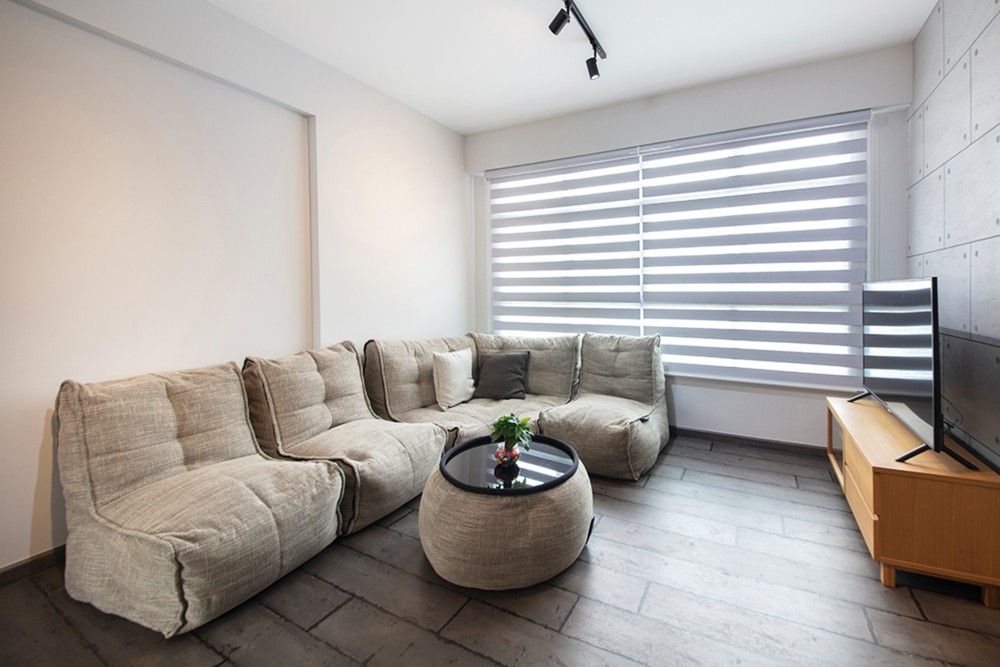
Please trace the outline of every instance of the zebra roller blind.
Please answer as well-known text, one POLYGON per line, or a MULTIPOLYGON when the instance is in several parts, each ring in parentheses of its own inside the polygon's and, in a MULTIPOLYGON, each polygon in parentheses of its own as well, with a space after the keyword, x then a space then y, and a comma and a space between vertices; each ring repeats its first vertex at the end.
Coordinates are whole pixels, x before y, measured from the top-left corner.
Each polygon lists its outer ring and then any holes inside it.
POLYGON ((867 224, 867 156, 869 112, 858 112, 690 139, 574 159, 490 172, 492 313, 494 332, 518 335, 591 331, 639 335, 659 333, 669 374, 808 386, 859 387, 861 338, 860 285, 865 279, 867 224))

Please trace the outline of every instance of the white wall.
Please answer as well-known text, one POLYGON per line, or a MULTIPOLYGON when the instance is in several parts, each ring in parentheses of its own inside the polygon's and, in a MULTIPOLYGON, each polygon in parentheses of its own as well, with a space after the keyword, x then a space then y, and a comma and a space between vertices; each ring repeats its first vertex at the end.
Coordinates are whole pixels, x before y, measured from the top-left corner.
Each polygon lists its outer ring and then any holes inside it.
MULTIPOLYGON (((790 120, 860 109, 907 106, 912 96, 912 48, 903 46, 708 85, 633 102, 466 137, 465 163, 470 174, 505 167, 790 120)), ((672 423, 683 428, 820 446, 826 442, 825 392, 671 377, 672 423)), ((882 157, 870 179, 883 190, 873 192, 870 201, 876 224, 872 251, 884 278, 904 270, 906 136, 903 113, 893 113, 873 123, 873 147, 882 157)), ((484 263, 488 255, 488 212, 482 207, 476 207, 478 253, 484 263)), ((489 326, 487 307, 477 309, 477 326, 482 329, 489 326)), ((489 302, 489 287, 479 284, 477 291, 481 305, 489 302)))
POLYGON ((462 137, 341 73, 199 1, 54 0, 24 5, 2 1, 0 7, 0 366, 4 369, 0 398, 0 455, 0 570, 65 542, 61 491, 53 466, 51 410, 61 379, 92 381, 233 360, 248 354, 282 356, 311 345, 381 336, 412 338, 466 332, 473 321, 471 195, 463 166, 462 137))

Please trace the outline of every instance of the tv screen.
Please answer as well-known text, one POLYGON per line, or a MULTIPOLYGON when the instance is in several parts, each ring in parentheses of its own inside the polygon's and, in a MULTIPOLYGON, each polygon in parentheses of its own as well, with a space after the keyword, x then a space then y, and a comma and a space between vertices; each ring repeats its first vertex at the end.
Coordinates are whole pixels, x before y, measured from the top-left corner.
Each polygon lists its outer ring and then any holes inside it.
POLYGON ((921 445, 895 459, 904 462, 925 451, 944 452, 969 469, 978 470, 975 465, 947 446, 941 402, 941 368, 938 331, 937 296, 937 278, 864 283, 862 293, 863 349, 863 374, 865 391, 849 400, 854 401, 871 394, 922 441, 921 445))
POLYGON ((940 401, 940 368, 938 348, 937 295, 936 278, 865 283, 862 292, 863 314, 863 365, 864 387, 926 444, 936 451, 941 451, 944 444, 942 411, 940 401))

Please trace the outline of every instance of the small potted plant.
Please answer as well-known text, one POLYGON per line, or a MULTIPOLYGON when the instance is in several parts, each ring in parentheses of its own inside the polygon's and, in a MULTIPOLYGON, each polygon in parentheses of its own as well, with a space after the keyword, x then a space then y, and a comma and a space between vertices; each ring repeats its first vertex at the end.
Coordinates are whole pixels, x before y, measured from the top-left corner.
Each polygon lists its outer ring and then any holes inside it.
POLYGON ((502 466, 513 465, 518 460, 520 453, 520 446, 529 451, 533 435, 530 425, 530 418, 519 419, 516 414, 512 413, 501 417, 491 424, 491 441, 499 443, 495 455, 496 462, 502 466))

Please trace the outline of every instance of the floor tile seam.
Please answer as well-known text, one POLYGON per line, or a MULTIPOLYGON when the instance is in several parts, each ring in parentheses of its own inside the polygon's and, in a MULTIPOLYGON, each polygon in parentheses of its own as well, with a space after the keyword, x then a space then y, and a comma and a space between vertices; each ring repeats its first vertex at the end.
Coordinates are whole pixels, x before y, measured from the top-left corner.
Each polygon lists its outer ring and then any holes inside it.
MULTIPOLYGON (((943 665, 958 667, 966 667, 967 663, 962 663, 905 651, 900 649, 883 644, 878 638, 878 634, 870 617, 868 606, 865 609, 865 617, 869 624, 870 631, 876 644, 877 645, 888 650, 897 655, 909 658, 916 658, 936 661, 943 665)), ((936 625, 940 625, 926 619, 911 619, 936 625)), ((894 613, 875 609, 884 613, 894 613)), ((910 617, 901 616, 901 618, 905 618, 909 619, 910 617)), ((893 615, 900 616, 898 613, 893 615)), ((912 596, 912 589, 910 589, 911 594, 912 596)))
MULTIPOLYGON (((444 586, 439 583, 430 581, 423 577, 409 572, 392 564, 374 557, 366 553, 353 548, 349 545, 341 545, 362 557, 373 561, 391 569, 398 573, 410 576, 424 584, 429 585, 465 598, 460 609, 467 605, 471 597, 458 590, 444 586)), ((348 595, 364 602, 381 611, 410 625, 427 631, 437 635, 455 615, 450 617, 441 628, 435 629, 418 624, 387 609, 360 593, 348 591, 325 579, 317 573, 309 573, 348 595)))
MULTIPOLYGON (((469 601, 473 600, 497 610, 504 612, 543 628, 558 632, 559 629, 540 623, 536 620, 518 613, 508 608, 502 607, 495 604, 491 601, 477 596, 476 591, 472 591, 471 594, 461 587, 447 582, 442 583, 438 581, 434 581, 426 577, 397 568, 393 565, 354 548, 349 545, 342 545, 346 548, 350 549, 358 554, 372 559, 410 575, 424 582, 466 597, 466 601, 459 610, 451 617, 453 618, 467 605, 469 601)), ((560 590, 577 597, 573 604, 574 608, 580 597, 585 597, 581 593, 560 587, 547 582, 542 582, 542 584, 558 590, 560 590)), ((560 629, 565 623, 565 618, 560 624, 560 629)), ((344 592, 349 595, 354 596, 355 594, 345 591, 344 592)), ((449 624, 451 619, 445 625, 449 624)), ((359 596, 359 599, 364 599, 359 596)))
MULTIPOLYGON (((77 640, 81 646, 91 653, 98 662, 106 667, 110 667, 110 664, 102 656, 97 646, 87 639, 84 633, 77 628, 71 617, 60 608, 51 597, 47 591, 43 589, 34 577, 29 577, 31 584, 42 596, 56 614, 77 640)), ((219 652, 213 650, 214 654, 219 652)))
MULTIPOLYGON (((392 569, 397 572, 410 576, 419 581, 443 590, 448 591, 467 598, 471 597, 465 591, 463 587, 451 583, 445 580, 435 573, 436 578, 431 578, 422 574, 414 573, 372 555, 348 544, 343 544, 342 547, 350 550, 358 555, 376 562, 392 569)), ((317 575, 312 576, 316 576, 326 583, 333 585, 344 593, 354 596, 355 594, 341 588, 317 575)), ((401 536, 420 542, 416 538, 403 534, 401 536)))
POLYGON ((322 644, 337 654, 353 662, 362 663, 346 653, 341 649, 320 637, 305 629, 261 602, 253 600, 253 602, 263 607, 268 611, 278 616, 278 618, 304 633, 314 640, 322 644))
MULTIPOLYGON (((644 664, 643 662, 635 659, 627 655, 611 649, 605 646, 599 645, 578 636, 570 634, 561 630, 557 631, 534 622, 529 621, 555 634, 580 643, 604 653, 610 654, 636 664, 644 664)), ((517 618, 523 618, 508 610, 500 609, 496 610, 502 613, 517 618)), ((563 628, 571 617, 572 611, 567 617, 563 624, 563 628)), ((575 611, 576 605, 573 608, 575 611)), ((625 611, 625 613, 632 613, 625 611)))
POLYGON ((214 646, 204 638, 196 631, 199 629, 194 629, 196 630, 189 633, 194 639, 220 658, 220 662, 216 663, 214 667, 220 667, 226 664, 232 664, 228 657, 222 653, 214 646))
MULTIPOLYGON (((678 481, 682 481, 686 484, 696 485, 708 489, 717 489, 732 493, 736 493, 761 499, 772 500, 777 500, 783 502, 789 502, 814 508, 826 511, 840 512, 844 514, 850 514, 850 509, 845 509, 833 508, 823 505, 815 505, 811 503, 805 503, 787 499, 770 496, 762 495, 758 493, 743 491, 724 486, 708 484, 702 482, 683 479, 678 481)), ((787 487, 774 486, 775 488, 791 490, 792 491, 801 491, 807 493, 819 493, 787 487)), ((820 494, 824 497, 828 497, 832 494, 820 494)), ((658 491, 655 488, 650 491, 658 491)), ((723 474, 718 476, 726 477, 723 474)))
MULTIPOLYGON (((612 495, 598 491, 594 493, 608 499, 665 512, 670 511, 676 511, 672 508, 668 508, 612 495)), ((742 508, 732 504, 728 504, 711 501, 704 501, 697 503, 701 506, 708 505, 722 509, 737 509, 743 512, 758 514, 765 518, 769 516, 779 518, 783 515, 770 514, 761 510, 757 510, 742 508)), ((677 512, 684 515, 695 519, 712 521, 737 527, 743 527, 742 524, 727 521, 723 518, 693 514, 680 508, 677 512)), ((679 494, 674 494, 654 489, 648 489, 649 492, 668 497, 679 496, 679 494)))
POLYGON ((568 621, 573 612, 576 608, 583 596, 579 594, 575 594, 576 598, 570 608, 565 617, 564 617, 556 630, 558 633, 562 634, 563 629, 568 621))
MULTIPOLYGON (((737 475, 728 473, 728 467, 726 472, 719 472, 716 470, 707 470, 687 465, 681 465, 686 470, 692 470, 707 474, 715 474, 720 476, 729 477, 746 481, 789 489, 794 489, 798 487, 747 478, 746 476, 742 477, 737 475)), ((790 478, 794 481, 794 475, 790 473, 763 471, 758 469, 748 468, 739 468, 739 470, 753 474, 758 473, 768 473, 774 475, 784 475, 790 478)), ((709 462, 701 459, 693 458, 690 460, 705 463, 709 462)))
MULTIPOLYGON (((781 473, 794 475, 799 474, 782 470, 769 470, 750 466, 736 459, 748 459, 753 462, 768 463, 772 465, 814 469, 817 473, 821 472, 826 473, 829 469, 829 461, 827 460, 825 465, 814 465, 807 463, 794 463, 787 461, 780 461, 764 457, 746 456, 721 452, 716 452, 701 450, 685 450, 676 454, 696 461, 717 462, 721 465, 730 464, 739 468, 752 471, 781 473)), ((676 455, 672 452, 665 458, 665 463, 669 463, 671 456, 676 455)), ((823 479, 823 477, 817 477, 814 479, 823 479)))
MULTIPOLYGON (((438 631, 426 630, 433 634, 436 638, 448 645, 457 647, 465 651, 496 665, 501 665, 503 664, 489 656, 481 653, 459 642, 447 637, 443 634, 449 626, 468 605, 472 602, 472 598, 467 598, 465 601, 438 631)), ((404 622, 414 627, 425 629, 411 622, 383 609, 383 612, 400 619, 404 622)))
POLYGON ((311 634, 313 630, 335 613, 351 602, 355 597, 354 595, 335 586, 325 581, 323 582, 329 585, 333 586, 337 591, 342 593, 347 596, 345 600, 339 604, 335 605, 330 611, 325 614, 308 628, 301 628, 311 634))
MULTIPOLYGON (((639 612, 633 612, 625 610, 620 610, 630 616, 666 626, 682 634, 690 636, 696 640, 700 638, 718 644, 773 661, 769 656, 744 646, 720 639, 702 631, 676 625, 668 620, 656 618, 639 612)), ((576 635, 568 633, 561 633, 566 636, 613 654, 633 662, 650 665, 658 665, 661 663, 649 663, 609 649, 602 646, 597 646, 576 635)), ((648 586, 656 582, 649 582, 648 586)), ((645 600, 644 594, 643 605, 645 600)))
MULTIPOLYGON (((815 545, 828 549, 834 549, 838 551, 834 552, 844 556, 853 555, 863 555, 868 558, 865 559, 873 562, 866 548, 861 548, 843 547, 838 545, 786 535, 780 535, 747 527, 740 527, 740 531, 755 531, 767 535, 780 537, 784 539, 800 543, 806 546, 815 545)), ((769 555, 773 555, 767 552, 754 549, 747 547, 741 547, 748 551, 769 555)), ((798 561, 796 562, 810 563, 810 561, 798 561)))
MULTIPOLYGON (((723 599, 709 597, 701 594, 693 593, 677 587, 651 581, 649 586, 656 585, 669 589, 719 602, 733 608, 736 612, 745 611, 760 615, 781 623, 794 625, 808 630, 812 630, 839 638, 875 645, 881 648, 889 648, 864 638, 836 631, 826 627, 813 625, 765 611, 735 604, 723 599)), ((684 631, 689 629, 672 623, 668 620, 641 613, 644 618, 665 623, 676 629, 684 631)), ((711 639, 739 648, 739 645, 732 644, 704 633, 699 633, 711 639)), ((859 607, 868 621, 867 607, 853 602, 853 606, 859 607)))
POLYGON ((893 615, 902 618, 927 623, 930 625, 973 634, 977 635, 986 640, 993 641, 1000 639, 1000 630, 995 634, 990 632, 958 625, 933 620, 927 616, 915 595, 912 587, 906 587, 918 608, 922 618, 915 618, 899 614, 896 612, 874 608, 877 611, 893 615))
MULTIPOLYGON (((692 514, 683 510, 677 510, 676 513, 692 519, 720 524, 720 525, 733 528, 749 528, 748 526, 714 517, 692 514)), ((669 509, 608 495, 603 493, 597 493, 597 495, 616 501, 663 512, 669 512, 674 511, 669 509)), ((602 515, 611 517, 621 521, 625 521, 650 528, 662 528, 658 525, 617 517, 602 511, 602 515)), ((760 532, 769 532, 761 530, 760 532)))
MULTIPOLYGON (((838 512, 845 514, 850 514, 849 509, 836 508, 825 505, 814 505, 810 503, 803 503, 796 500, 765 495, 759 493, 737 489, 731 487, 709 484, 688 479, 673 480, 688 485, 695 486, 705 489, 740 495, 744 497, 771 502, 791 503, 797 506, 805 505, 811 509, 838 512)), ((674 496, 693 498, 675 490, 654 489, 648 491, 674 496)), ((791 491, 809 493, 818 493, 822 498, 837 497, 833 494, 824 494, 807 490, 793 489, 789 487, 774 487, 787 489, 791 491)), ((722 505, 740 507, 734 498, 733 503, 716 501, 704 501, 722 505)), ((753 510, 762 512, 764 510, 753 510)))
POLYGON ((775 448, 770 449, 761 447, 730 445, 726 446, 739 448, 739 455, 725 449, 716 449, 714 442, 711 450, 701 450, 729 456, 743 456, 763 460, 775 460, 771 454, 784 458, 790 458, 801 461, 801 465, 820 468, 829 467, 829 461, 825 448, 818 448, 815 455, 792 451, 786 451, 775 448))
MULTIPOLYGON (((698 542, 704 545, 734 549, 752 555, 766 556, 783 561, 789 565, 797 567, 806 566, 827 570, 838 576, 846 575, 872 581, 879 578, 875 575, 869 575, 846 569, 841 569, 807 560, 798 559, 743 547, 738 544, 730 544, 709 540, 659 528, 620 519, 616 520, 659 531, 668 535, 698 542)), ((631 542, 613 538, 607 535, 598 534, 596 530, 593 537, 625 546, 635 546, 631 542)), ((680 552, 674 552, 661 555, 696 564, 704 564, 701 559, 681 557, 680 552)), ((840 549, 846 554, 861 555, 861 552, 845 549, 840 549)))
MULTIPOLYGON (((463 595, 465 595, 454 588, 453 585, 444 580, 438 581, 431 580, 421 575, 413 573, 392 563, 374 556, 349 544, 341 544, 341 547, 347 549, 364 558, 375 562, 391 569, 395 571, 414 578, 421 582, 434 586, 438 588, 463 595)), ((325 579, 317 573, 311 573, 319 579, 336 587, 336 584, 325 579)), ((340 589, 351 595, 357 595, 348 591, 340 589)))
MULTIPOLYGON (((895 614, 907 618, 917 618, 901 614, 896 610, 883 608, 869 602, 864 602, 854 599, 833 595, 829 593, 786 583, 782 583, 754 577, 746 577, 730 570, 723 570, 714 566, 706 565, 701 559, 687 559, 674 554, 669 556, 688 563, 710 567, 720 572, 743 578, 749 581, 757 581, 783 587, 793 591, 806 593, 848 604, 871 608, 876 610, 895 614)), ((877 576, 867 577, 854 574, 845 575, 861 580, 862 584, 879 581, 877 576)), ((619 574, 629 574, 620 570, 615 569, 594 561, 584 559, 590 564, 610 570, 619 574)), ((650 583, 671 587, 669 584, 650 579, 650 583)), ((627 543, 607 540, 627 546, 634 546, 627 543)))
MULTIPOLYGON (((616 604, 555 584, 549 583, 551 587, 570 594, 576 595, 578 599, 574 603, 570 611, 567 615, 567 619, 581 599, 605 605, 612 608, 633 613, 636 613, 633 609, 616 604)), ((594 567, 599 567, 615 574, 623 574, 621 573, 587 561, 582 561, 594 567)), ((560 626, 560 634, 565 624, 565 619, 560 626)), ((633 575, 622 575, 625 576, 631 576, 636 579, 640 578, 633 575)))
MULTIPOLYGON (((650 586, 655 585, 693 595, 724 604, 738 611, 742 610, 757 614, 786 623, 836 636, 867 643, 873 643, 864 638, 838 631, 822 626, 813 625, 790 617, 781 616, 771 611, 767 611, 732 602, 726 599, 713 597, 699 593, 694 593, 678 587, 651 581, 650 586)), ((863 612, 867 608, 860 603, 845 601, 834 598, 830 598, 842 603, 846 606, 853 607, 863 612)), ((649 619, 654 617, 645 616, 649 619)))

